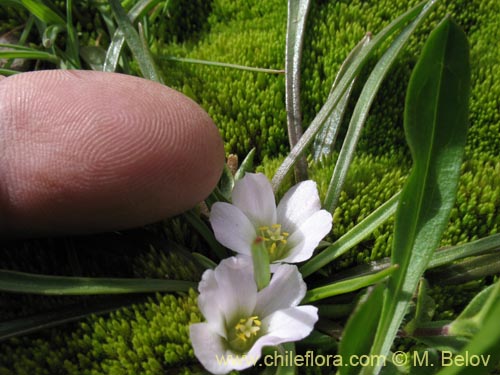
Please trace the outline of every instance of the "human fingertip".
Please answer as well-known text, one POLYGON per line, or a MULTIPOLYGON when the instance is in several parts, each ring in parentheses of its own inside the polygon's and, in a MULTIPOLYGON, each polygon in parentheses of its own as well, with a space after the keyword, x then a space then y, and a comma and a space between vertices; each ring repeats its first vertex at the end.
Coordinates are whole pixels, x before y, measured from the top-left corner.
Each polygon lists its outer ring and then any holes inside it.
POLYGON ((0 102, 5 103, 0 109, 0 156, 3 162, 0 166, 0 213, 6 221, 2 229, 4 234, 16 234, 21 236, 89 233, 123 229, 140 226, 178 214, 194 206, 209 195, 221 175, 224 162, 224 146, 218 130, 206 112, 192 100, 170 88, 147 80, 120 74, 80 71, 62 71, 56 70, 19 74, 3 80, 0 86, 0 102))

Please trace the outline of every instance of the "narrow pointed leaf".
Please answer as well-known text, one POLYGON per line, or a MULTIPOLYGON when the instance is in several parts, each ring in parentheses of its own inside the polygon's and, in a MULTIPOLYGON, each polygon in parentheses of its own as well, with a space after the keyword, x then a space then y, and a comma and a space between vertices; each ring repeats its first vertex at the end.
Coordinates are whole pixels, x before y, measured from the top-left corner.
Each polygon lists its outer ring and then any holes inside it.
MULTIPOLYGON (((369 290, 360 300, 354 311, 351 315, 342 334, 342 338, 339 345, 339 355, 343 358, 353 358, 353 356, 361 356, 369 353, 371 340, 367 340, 366 336, 374 338, 377 327, 377 322, 381 312, 383 292, 384 284, 380 284, 369 290)), ((356 367, 344 366, 339 366, 337 375, 345 375, 356 374, 358 370, 356 367)))
POLYGON ((374 37, 372 41, 358 55, 349 67, 337 86, 297 143, 291 150, 289 154, 285 159, 276 172, 272 180, 273 190, 278 191, 282 183, 290 170, 298 159, 306 150, 313 141, 319 129, 323 126, 338 103, 350 85, 355 76, 357 76, 374 52, 379 47, 393 34, 404 27, 413 19, 420 21, 427 16, 433 7, 437 0, 431 0, 420 3, 396 19, 374 37))
POLYGON ((310 303, 319 300, 338 295, 352 292, 377 283, 383 280, 388 276, 395 272, 398 267, 399 266, 395 265, 374 274, 354 278, 337 282, 324 286, 312 289, 307 292, 302 302, 302 304, 310 303))
MULTIPOLYGON (((338 133, 347 105, 353 86, 357 77, 355 77, 341 99, 328 118, 315 137, 312 149, 313 159, 317 161, 324 157, 330 155, 333 150, 338 133)), ((367 34, 362 39, 349 54, 339 70, 332 86, 330 93, 330 95, 333 93, 338 83, 361 50, 366 46, 371 39, 371 34, 367 34)))
MULTIPOLYGON (((302 53, 302 49, 306 20, 310 4, 310 0, 288 0, 287 32, 286 41, 285 68, 286 104, 287 119, 289 143, 291 148, 295 146, 302 135, 303 131, 302 129, 300 101, 300 65, 302 53)), ((303 156, 296 165, 295 173, 297 182, 307 178, 307 162, 303 156)))
POLYGON ((121 5, 119 0, 110 0, 110 4, 117 22, 124 35, 128 45, 138 64, 144 77, 156 82, 163 83, 162 79, 157 70, 153 59, 152 58, 148 49, 144 47, 139 34, 135 29, 121 5))
MULTIPOLYGON (((470 74, 468 45, 465 33, 451 20, 446 17, 430 35, 411 77, 407 94, 405 112, 405 131, 414 162, 413 168, 402 192, 395 220, 395 229, 391 263, 401 265, 389 280, 381 319, 371 354, 387 355, 405 314, 407 305, 441 238, 455 200, 458 182, 468 125, 468 104, 470 88, 470 74)), ((365 367, 366 374, 371 371, 365 367)))
POLYGON ((11 271, 4 270, 0 270, 0 291, 18 293, 25 293, 47 295, 86 295, 109 294, 121 294, 155 292, 187 292, 191 288, 196 289, 198 283, 186 281, 154 279, 139 279, 105 278, 71 277, 61 276, 52 276, 11 271))
POLYGON ((335 242, 305 263, 300 269, 301 274, 305 277, 320 269, 349 250, 371 234, 374 230, 392 216, 396 210, 399 198, 399 193, 397 193, 367 217, 335 242))

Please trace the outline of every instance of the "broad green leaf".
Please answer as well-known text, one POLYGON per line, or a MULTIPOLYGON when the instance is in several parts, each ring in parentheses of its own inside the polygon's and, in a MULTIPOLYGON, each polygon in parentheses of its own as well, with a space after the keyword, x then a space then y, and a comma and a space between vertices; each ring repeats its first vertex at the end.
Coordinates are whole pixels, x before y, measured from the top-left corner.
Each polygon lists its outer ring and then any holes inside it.
POLYGON ((350 230, 342 237, 305 263, 300 269, 301 274, 305 277, 313 273, 340 256, 349 250, 371 234, 374 230, 395 213, 400 193, 397 193, 362 221, 350 230))
POLYGON ((129 47, 140 68, 142 73, 145 78, 161 83, 163 83, 163 81, 157 70, 154 62, 148 48, 145 48, 139 34, 135 29, 121 5, 119 0, 110 0, 110 4, 116 19, 117 23, 122 31, 129 47))
MULTIPOLYGON (((375 334, 382 307, 382 299, 384 288, 384 284, 380 284, 375 287, 368 290, 366 294, 361 298, 346 324, 339 346, 339 355, 345 359, 351 358, 355 355, 359 356, 364 355, 369 353, 372 341, 375 334)), ((356 367, 342 366, 338 368, 338 375, 347 375, 354 374, 358 371, 356 367)))
POLYGON ((339 281, 331 284, 316 288, 307 291, 305 296, 301 303, 304 304, 309 303, 337 295, 348 293, 355 291, 382 281, 388 276, 392 274, 397 270, 398 266, 394 265, 379 272, 371 275, 358 277, 346 280, 339 281))
MULTIPOLYGON (((303 40, 305 31, 306 20, 310 5, 310 0, 288 0, 287 30, 286 39, 285 64, 285 100, 287 116, 287 125, 290 148, 294 147, 303 134, 302 123, 302 117, 300 105, 300 65, 302 53, 303 40)), ((295 166, 295 172, 296 182, 307 179, 307 163, 303 155, 297 162, 295 166)))
POLYGON ((21 0, 22 5, 31 13, 40 20, 48 25, 52 25, 57 24, 63 26, 65 25, 65 20, 58 14, 53 10, 46 5, 40 0, 21 0))
POLYGON ((155 292, 187 292, 190 288, 197 289, 197 283, 188 281, 153 279, 132 279, 110 278, 69 277, 63 276, 52 276, 4 270, 0 270, 0 291, 18 293, 25 293, 47 295, 86 295, 109 294, 121 294, 155 292))
MULTIPOLYGON (((450 211, 454 204, 468 125, 468 104, 470 88, 470 74, 468 44, 465 34, 450 18, 445 18, 430 35, 410 79, 406 100, 404 125, 407 139, 414 162, 413 168, 402 192, 395 218, 394 238, 391 262, 400 266, 389 280, 384 302, 384 306, 378 332, 372 350, 372 354, 387 355, 402 321, 409 301, 439 242, 449 218, 450 211)), ((370 371, 367 367, 362 371, 370 371)))
POLYGON ((317 133, 329 118, 331 113, 336 107, 353 80, 367 63, 374 52, 379 47, 393 34, 404 27, 410 20, 415 19, 414 22, 420 22, 430 12, 437 0, 431 0, 422 2, 396 19, 374 37, 372 41, 358 54, 334 90, 302 136, 285 159, 276 172, 272 180, 273 190, 277 192, 288 173, 296 162, 304 153, 313 141, 317 133))

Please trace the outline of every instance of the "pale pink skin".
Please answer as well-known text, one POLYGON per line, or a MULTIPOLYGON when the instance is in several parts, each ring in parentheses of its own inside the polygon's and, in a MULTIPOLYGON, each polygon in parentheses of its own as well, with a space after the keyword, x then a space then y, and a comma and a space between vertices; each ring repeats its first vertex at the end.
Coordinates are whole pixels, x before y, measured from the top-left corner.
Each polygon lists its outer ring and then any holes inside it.
POLYGON ((156 83, 127 75, 86 71, 70 71, 54 70, 19 74, 0 80, 0 235, 35 235, 81 233, 115 230, 139 226, 178 214, 194 206, 208 196, 220 177, 224 161, 223 143, 216 127, 210 118, 195 102, 174 90, 156 83))

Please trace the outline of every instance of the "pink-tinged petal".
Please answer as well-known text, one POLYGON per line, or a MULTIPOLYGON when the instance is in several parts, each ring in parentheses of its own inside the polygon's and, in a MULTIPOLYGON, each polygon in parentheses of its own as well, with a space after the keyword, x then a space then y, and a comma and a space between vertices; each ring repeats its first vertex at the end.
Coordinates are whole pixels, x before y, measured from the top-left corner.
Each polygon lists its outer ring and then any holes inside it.
POLYGON ((271 184, 265 175, 261 174, 246 173, 242 179, 236 182, 232 194, 232 200, 233 204, 242 210, 256 228, 263 226, 268 226, 276 223, 276 206, 275 199, 271 184))
POLYGON ((329 233, 332 227, 332 217, 330 213, 325 210, 320 210, 307 219, 295 232, 291 234, 288 240, 289 244, 292 246, 287 256, 279 261, 289 263, 295 263, 304 261, 310 258, 321 240, 329 233))
POLYGON ((236 368, 231 365, 230 356, 232 353, 226 349, 227 344, 225 340, 210 329, 210 326, 206 323, 197 323, 190 326, 190 337, 194 352, 195 355, 203 366, 209 371, 214 374, 225 374, 236 368))
POLYGON ((223 202, 216 202, 212 207, 210 214, 210 222, 217 240, 219 242, 226 247, 238 253, 246 255, 251 255, 251 246, 257 235, 254 227, 245 214, 236 206, 223 202))
POLYGON ((273 268, 273 275, 269 285, 258 293, 257 300, 257 304, 255 310, 256 315, 263 317, 267 316, 279 310, 297 306, 304 297, 306 292, 306 285, 301 275, 296 266, 284 264, 280 264, 273 268))
POLYGON ((260 357, 263 346, 274 346, 283 343, 301 340, 309 335, 313 329, 315 324, 318 319, 317 308, 310 305, 293 307, 284 310, 280 310, 263 319, 262 323, 262 327, 266 330, 266 334, 258 339, 247 354, 251 358, 260 357))
POLYGON ((225 317, 225 324, 233 324, 234 320, 238 319, 242 316, 251 316, 255 308, 257 300, 257 287, 254 279, 253 268, 250 257, 233 257, 225 259, 215 268, 214 273, 217 285, 217 295, 215 299, 206 303, 216 304, 225 317))
POLYGON ((225 316, 224 311, 221 310, 221 305, 213 302, 220 299, 220 295, 221 291, 216 280, 214 270, 209 269, 204 272, 202 276, 202 279, 199 284, 198 289, 200 293, 198 297, 198 305, 201 312, 210 326, 212 331, 216 332, 220 336, 226 337, 225 316))
POLYGON ((277 209, 277 219, 284 231, 293 232, 305 222, 308 218, 321 209, 321 205, 315 181, 308 180, 300 183, 291 188, 283 197, 280 202, 277 209))

